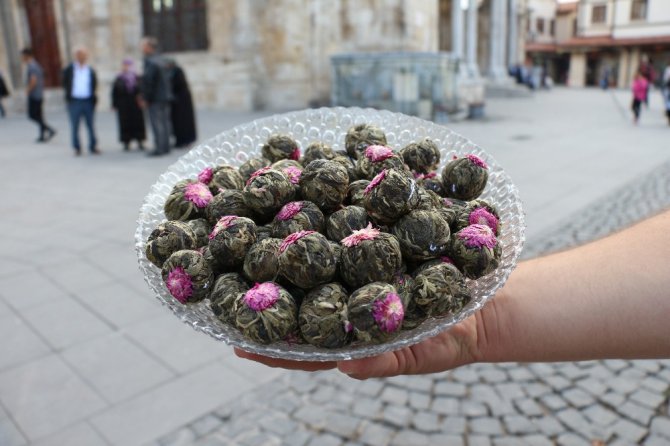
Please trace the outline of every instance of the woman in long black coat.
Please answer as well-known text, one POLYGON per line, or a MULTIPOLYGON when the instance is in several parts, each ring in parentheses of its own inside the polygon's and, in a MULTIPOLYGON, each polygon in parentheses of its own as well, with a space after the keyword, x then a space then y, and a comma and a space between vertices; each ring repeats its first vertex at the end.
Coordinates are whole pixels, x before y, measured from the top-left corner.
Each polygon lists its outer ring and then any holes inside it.
POLYGON ((136 139, 140 150, 144 150, 143 142, 146 138, 145 124, 143 112, 139 105, 140 93, 140 79, 133 69, 133 62, 129 59, 124 59, 121 73, 116 78, 112 88, 112 106, 117 112, 119 131, 119 140, 123 143, 125 151, 129 150, 130 142, 136 139))
POLYGON ((196 141, 196 125, 192 98, 184 70, 172 61, 170 70, 172 89, 174 98, 171 104, 171 117, 172 131, 175 138, 175 147, 180 148, 186 147, 196 141))

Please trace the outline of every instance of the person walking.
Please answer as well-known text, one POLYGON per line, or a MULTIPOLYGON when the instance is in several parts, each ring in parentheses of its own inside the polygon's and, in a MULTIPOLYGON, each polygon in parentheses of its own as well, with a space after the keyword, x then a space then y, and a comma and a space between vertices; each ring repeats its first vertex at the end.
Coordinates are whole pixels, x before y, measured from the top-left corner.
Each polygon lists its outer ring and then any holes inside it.
POLYGON ((87 62, 88 58, 88 51, 83 47, 78 47, 74 52, 75 61, 67 66, 63 72, 63 86, 71 125, 72 143, 76 156, 81 156, 81 146, 79 138, 79 123, 83 117, 88 132, 89 144, 89 152, 96 155, 102 153, 98 150, 94 124, 94 113, 97 100, 96 92, 97 78, 95 71, 87 62))
POLYGON ((148 111, 154 137, 155 150, 148 152, 148 156, 161 156, 170 152, 170 103, 173 98, 167 65, 164 58, 158 53, 158 41, 152 37, 144 37, 142 41, 142 51, 144 55, 144 71, 141 86, 143 105, 148 111))
POLYGON ((173 100, 171 103, 171 118, 172 132, 175 137, 175 148, 184 148, 196 141, 196 127, 194 110, 192 97, 184 70, 174 61, 171 60, 168 63, 173 95, 173 100))
POLYGON ((632 83, 632 89, 633 97, 632 108, 634 116, 634 124, 637 125, 639 121, 641 105, 645 100, 647 96, 648 88, 648 83, 645 77, 644 77, 639 70, 635 75, 634 79, 632 83))
POLYGON ((4 118, 6 116, 6 112, 4 107, 2 103, 2 99, 8 96, 9 96, 9 90, 5 82, 1 72, 0 73, 0 116, 4 118))
POLYGON ((35 59, 31 48, 24 48, 21 52, 22 61, 26 66, 26 94, 28 102, 28 115, 29 119, 37 123, 39 130, 37 142, 41 143, 49 141, 55 136, 56 131, 45 122, 43 116, 44 84, 44 73, 42 67, 35 59))
POLYGON ((134 70, 132 59, 127 58, 122 61, 122 71, 116 78, 112 87, 112 106, 117 112, 119 135, 119 139, 123 144, 124 152, 129 150, 131 141, 137 140, 139 150, 144 150, 143 142, 146 138, 145 123, 143 113, 140 107, 140 78, 134 70))
POLYGON ((662 84, 663 88, 662 89, 664 100, 665 107, 666 111, 666 116, 668 120, 668 124, 670 125, 670 60, 664 70, 662 80, 662 84))

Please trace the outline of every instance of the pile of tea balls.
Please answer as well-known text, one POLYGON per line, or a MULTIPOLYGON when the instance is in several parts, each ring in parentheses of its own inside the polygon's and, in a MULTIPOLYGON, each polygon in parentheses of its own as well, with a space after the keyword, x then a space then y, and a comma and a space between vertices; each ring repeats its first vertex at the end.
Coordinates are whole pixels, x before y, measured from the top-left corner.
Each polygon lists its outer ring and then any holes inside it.
POLYGON ((500 217, 494 205, 479 198, 488 183, 488 167, 484 160, 472 154, 450 160, 441 172, 436 171, 440 162, 440 148, 429 137, 412 143, 398 150, 388 146, 385 133, 375 125, 361 124, 350 128, 345 137, 345 150, 335 150, 322 142, 314 141, 301 152, 299 144, 289 135, 275 134, 262 146, 261 157, 251 159, 237 168, 228 165, 208 166, 197 177, 177 182, 163 205, 167 220, 154 229, 146 243, 146 258, 160 269, 168 292, 181 304, 187 305, 206 300, 220 322, 237 328, 247 339, 264 344, 276 342, 308 343, 323 349, 341 348, 351 343, 374 344, 390 341, 404 329, 415 329, 428 317, 442 317, 458 313, 472 298, 466 279, 476 279, 492 272, 500 264, 500 217))

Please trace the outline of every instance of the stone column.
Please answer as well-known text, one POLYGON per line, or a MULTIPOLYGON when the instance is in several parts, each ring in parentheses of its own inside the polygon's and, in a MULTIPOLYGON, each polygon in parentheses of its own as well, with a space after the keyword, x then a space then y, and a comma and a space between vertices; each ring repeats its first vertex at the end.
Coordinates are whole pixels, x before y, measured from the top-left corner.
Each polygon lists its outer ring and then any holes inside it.
POLYGON ((463 12, 461 6, 461 0, 451 0, 451 11, 452 37, 451 35, 452 43, 452 53, 460 60, 462 60, 464 55, 463 46, 463 12))
POLYGON ((467 29, 466 62, 468 75, 473 78, 479 77, 479 69, 477 59, 478 31, 477 29, 478 13, 478 0, 469 0, 467 12, 467 29))
POLYGON ((518 41, 518 23, 517 0, 509 0, 508 19, 508 31, 507 62, 506 66, 508 67, 513 66, 519 63, 517 51, 518 41))
POLYGON ((489 66, 488 75, 489 79, 495 83, 502 83, 508 78, 504 66, 504 57, 506 37, 506 29, 505 25, 506 17, 506 0, 491 0, 490 21, 491 25, 490 38, 489 66))

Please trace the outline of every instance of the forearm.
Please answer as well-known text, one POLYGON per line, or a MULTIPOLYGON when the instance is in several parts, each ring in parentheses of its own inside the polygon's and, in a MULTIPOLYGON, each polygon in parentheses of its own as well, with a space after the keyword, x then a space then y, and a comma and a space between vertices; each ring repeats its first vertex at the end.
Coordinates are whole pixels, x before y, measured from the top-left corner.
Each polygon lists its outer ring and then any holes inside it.
POLYGON ((572 250, 521 263, 501 292, 482 311, 479 324, 486 327, 481 356, 481 361, 559 361, 606 358, 647 358, 670 357, 670 211, 616 234, 572 250))

